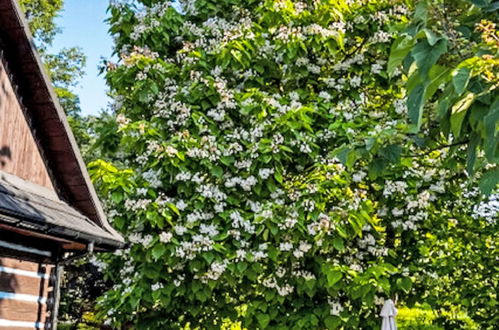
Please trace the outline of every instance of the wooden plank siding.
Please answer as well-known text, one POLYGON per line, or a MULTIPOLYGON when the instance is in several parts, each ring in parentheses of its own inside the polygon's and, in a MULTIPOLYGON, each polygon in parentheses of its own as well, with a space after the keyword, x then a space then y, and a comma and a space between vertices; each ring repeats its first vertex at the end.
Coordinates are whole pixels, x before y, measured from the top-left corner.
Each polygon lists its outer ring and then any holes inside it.
POLYGON ((0 170, 10 173, 27 180, 48 188, 54 189, 52 185, 51 180, 29 126, 27 122, 3 61, 0 58, 0 170))
POLYGON ((45 303, 37 303, 14 300, 1 300, 0 307, 0 319, 17 322, 29 322, 34 324, 37 323, 45 323, 47 319, 47 308, 45 303))
POLYGON ((0 257, 0 329, 30 329, 45 328, 53 303, 53 279, 54 266, 41 263, 19 260, 7 257, 0 257))

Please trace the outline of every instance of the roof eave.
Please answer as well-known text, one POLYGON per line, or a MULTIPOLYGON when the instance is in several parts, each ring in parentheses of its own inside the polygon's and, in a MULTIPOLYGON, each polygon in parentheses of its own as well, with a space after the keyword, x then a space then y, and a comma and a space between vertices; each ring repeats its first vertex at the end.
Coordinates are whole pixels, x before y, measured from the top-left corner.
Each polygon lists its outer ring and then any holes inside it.
POLYGON ((117 239, 112 239, 95 235, 93 235, 79 231, 70 228, 52 225, 47 228, 47 224, 41 224, 28 218, 21 219, 4 214, 0 214, 0 222, 10 227, 22 230, 26 230, 40 234, 62 239, 87 245, 92 243, 100 251, 113 251, 117 249, 121 249, 125 247, 124 241, 117 239))

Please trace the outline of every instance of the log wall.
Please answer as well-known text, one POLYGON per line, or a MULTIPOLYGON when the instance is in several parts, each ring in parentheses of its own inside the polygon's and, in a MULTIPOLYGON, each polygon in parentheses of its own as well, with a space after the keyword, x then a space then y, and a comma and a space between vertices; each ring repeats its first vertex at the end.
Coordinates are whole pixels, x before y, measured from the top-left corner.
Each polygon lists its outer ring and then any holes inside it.
POLYGON ((52 183, 36 143, 34 139, 25 117, 15 91, 9 78, 8 73, 0 57, 0 170, 13 174, 24 179, 49 188, 53 189, 52 183))
POLYGON ((18 260, 6 257, 0 257, 0 329, 47 329, 51 327, 48 321, 49 312, 53 304, 53 299, 52 295, 54 279, 54 266, 40 263, 18 260))

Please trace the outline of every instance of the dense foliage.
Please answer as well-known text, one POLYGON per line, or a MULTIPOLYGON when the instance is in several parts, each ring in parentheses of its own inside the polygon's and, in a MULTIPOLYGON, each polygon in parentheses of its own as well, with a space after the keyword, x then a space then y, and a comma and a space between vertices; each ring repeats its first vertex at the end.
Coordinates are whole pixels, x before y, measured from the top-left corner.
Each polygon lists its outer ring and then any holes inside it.
POLYGON ((34 37, 40 41, 38 48, 45 49, 47 45, 51 44, 55 36, 59 31, 59 30, 55 23, 55 18, 63 8, 63 0, 18 0, 29 22, 30 28, 34 37))
MULTIPOLYGON (((404 25, 393 45, 387 68, 388 74, 392 74, 401 63, 406 76, 407 102, 409 109, 409 116, 414 132, 418 131, 424 121, 428 121, 425 146, 440 145, 451 142, 450 146, 466 146, 467 158, 467 172, 472 176, 476 169, 483 170, 488 163, 495 164, 499 159, 499 133, 497 126, 499 119, 499 101, 497 89, 499 85, 499 35, 495 24, 499 19, 499 4, 488 0, 454 1, 438 0, 434 1, 419 1, 412 20, 404 25)), ((483 176, 479 186, 483 192, 489 194, 496 186, 499 181, 499 171, 497 167, 491 167, 483 176)))
MULTIPOLYGON (((497 157, 497 46, 490 1, 432 1, 430 6, 409 1, 369 0, 308 1, 192 0, 173 5, 163 0, 112 2, 110 23, 120 61, 108 64, 107 79, 116 99, 116 122, 101 126, 107 144, 100 142, 105 159, 91 164, 91 173, 102 195, 109 196, 106 204, 112 223, 129 238, 130 248, 107 257, 108 275, 117 284, 101 299, 102 318, 117 328, 132 325, 143 330, 190 327, 217 328, 228 318, 250 328, 379 328, 379 307, 388 296, 403 304, 426 303, 438 312, 459 309, 486 329, 497 324, 497 194, 484 199, 475 184, 481 176, 483 191, 494 192, 497 157)), ((436 321, 444 327, 466 327, 465 323, 443 317, 436 321)))

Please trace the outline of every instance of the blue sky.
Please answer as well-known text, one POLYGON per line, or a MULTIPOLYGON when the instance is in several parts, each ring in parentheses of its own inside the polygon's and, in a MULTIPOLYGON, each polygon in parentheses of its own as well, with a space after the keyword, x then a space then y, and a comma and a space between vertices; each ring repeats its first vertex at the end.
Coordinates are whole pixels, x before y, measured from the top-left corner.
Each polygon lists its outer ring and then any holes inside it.
POLYGON ((81 47, 87 57, 86 74, 80 84, 75 91, 80 97, 82 114, 98 114, 100 110, 105 108, 110 101, 106 94, 107 88, 103 76, 99 75, 98 66, 101 61, 101 57, 110 58, 111 56, 113 43, 111 37, 108 33, 108 28, 105 22, 108 1, 104 0, 65 0, 64 10, 58 18, 57 23, 62 30, 62 32, 56 36, 52 49, 53 53, 64 47, 69 47, 76 46, 81 47))

